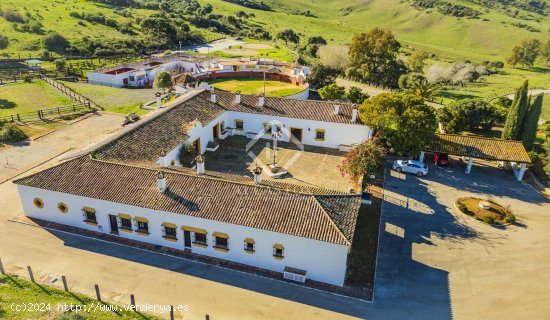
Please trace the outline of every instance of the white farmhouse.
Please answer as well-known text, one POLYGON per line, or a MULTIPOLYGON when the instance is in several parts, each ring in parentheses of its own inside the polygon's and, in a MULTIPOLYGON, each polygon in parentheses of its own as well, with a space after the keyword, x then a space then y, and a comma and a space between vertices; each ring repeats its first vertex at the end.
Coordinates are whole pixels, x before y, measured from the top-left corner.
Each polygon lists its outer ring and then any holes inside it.
POLYGON ((348 148, 369 138, 373 131, 360 123, 354 105, 328 102, 310 101, 199 91, 181 99, 177 106, 168 108, 99 146, 91 152, 16 181, 26 216, 100 233, 113 234, 119 237, 184 251, 284 274, 286 278, 302 281, 306 278, 338 286, 344 286, 348 257, 353 240, 361 195, 289 184, 261 178, 260 171, 254 171, 252 178, 205 170, 199 158, 195 169, 180 166, 177 155, 185 145, 193 145, 199 153, 203 153, 209 141, 231 135, 263 138, 262 133, 276 128, 267 128, 274 122, 304 144, 332 148, 348 148))
POLYGON ((192 74, 200 72, 200 63, 205 59, 190 55, 177 54, 169 56, 154 58, 141 62, 128 64, 124 64, 102 69, 87 73, 88 83, 93 84, 114 87, 152 87, 156 74, 162 71, 167 71, 173 74, 191 73, 192 74))

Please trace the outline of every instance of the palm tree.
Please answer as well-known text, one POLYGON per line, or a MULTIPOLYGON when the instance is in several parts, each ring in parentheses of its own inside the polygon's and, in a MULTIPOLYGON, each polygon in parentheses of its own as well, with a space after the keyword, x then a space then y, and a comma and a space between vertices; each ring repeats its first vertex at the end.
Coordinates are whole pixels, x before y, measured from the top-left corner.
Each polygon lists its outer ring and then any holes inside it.
POLYGON ((438 85, 429 83, 427 80, 423 79, 415 82, 414 82, 409 90, 409 92, 420 98, 425 99, 423 100, 428 100, 438 94, 438 85))

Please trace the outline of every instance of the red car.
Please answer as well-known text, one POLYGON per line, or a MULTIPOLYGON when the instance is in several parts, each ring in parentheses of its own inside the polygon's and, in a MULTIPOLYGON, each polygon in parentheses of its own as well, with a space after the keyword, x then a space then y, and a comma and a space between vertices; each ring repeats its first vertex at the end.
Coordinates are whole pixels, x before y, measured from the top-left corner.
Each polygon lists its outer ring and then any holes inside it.
POLYGON ((442 153, 434 153, 433 157, 434 161, 434 164, 437 166, 447 166, 450 164, 450 160, 448 154, 442 153))

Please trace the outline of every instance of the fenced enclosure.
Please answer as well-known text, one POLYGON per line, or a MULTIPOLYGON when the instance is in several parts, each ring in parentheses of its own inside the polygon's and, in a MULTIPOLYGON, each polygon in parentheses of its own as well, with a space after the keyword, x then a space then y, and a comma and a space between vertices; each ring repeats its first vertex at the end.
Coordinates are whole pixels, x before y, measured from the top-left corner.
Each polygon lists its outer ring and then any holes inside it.
POLYGON ((92 101, 90 99, 75 91, 63 84, 47 77, 42 75, 42 79, 66 95, 70 98, 83 105, 89 106, 87 108, 93 108, 97 109, 104 110, 104 108, 92 101))
POLYGON ((92 112, 96 110, 88 104, 73 104, 69 105, 46 109, 38 110, 34 112, 29 112, 13 114, 5 116, 0 116, 0 121, 3 122, 26 123, 30 123, 44 121, 50 121, 57 118, 68 115, 86 112, 92 112))

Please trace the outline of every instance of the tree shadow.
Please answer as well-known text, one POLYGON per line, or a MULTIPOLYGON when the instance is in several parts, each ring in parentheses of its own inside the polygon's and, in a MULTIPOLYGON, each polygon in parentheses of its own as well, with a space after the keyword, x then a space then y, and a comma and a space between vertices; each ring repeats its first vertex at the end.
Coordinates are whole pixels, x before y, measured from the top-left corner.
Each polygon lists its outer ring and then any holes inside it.
POLYGON ((16 107, 18 105, 15 102, 5 99, 0 98, 0 109, 11 109, 16 107))

